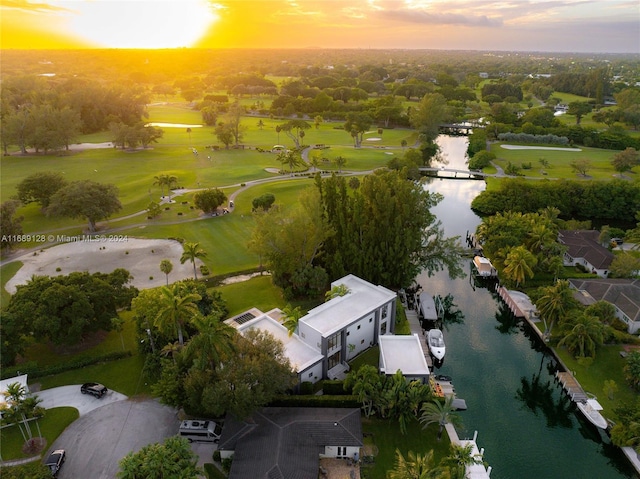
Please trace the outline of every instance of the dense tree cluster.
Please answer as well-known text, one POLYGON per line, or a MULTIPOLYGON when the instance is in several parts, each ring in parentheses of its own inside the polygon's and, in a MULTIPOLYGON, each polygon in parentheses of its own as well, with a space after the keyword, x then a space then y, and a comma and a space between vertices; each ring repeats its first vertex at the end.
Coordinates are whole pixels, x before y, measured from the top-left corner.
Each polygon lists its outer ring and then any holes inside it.
POLYGON ((119 461, 120 469, 117 476, 120 479, 162 479, 168 477, 172 477, 184 479, 197 479, 203 472, 197 467, 198 457, 187 440, 178 436, 167 437, 163 443, 150 444, 135 452, 130 452, 119 461))
POLYGON ((429 211, 441 198, 428 192, 419 184, 406 180, 400 172, 388 171, 365 176, 356 190, 349 192, 347 182, 343 177, 334 177, 316 181, 320 192, 324 218, 333 233, 327 238, 319 261, 328 272, 330 278, 338 278, 349 272, 364 278, 371 282, 392 287, 405 287, 421 271, 433 272, 447 268, 453 277, 459 272, 456 256, 459 252, 455 238, 445 239, 439 224, 429 211))
POLYGON ((537 211, 549 207, 556 207, 563 218, 574 218, 616 220, 624 222, 630 220, 630 212, 640 211, 640 187, 636 184, 621 180, 614 180, 607 182, 583 182, 567 180, 532 182, 521 179, 504 179, 497 189, 486 190, 473 200, 471 207, 481 215, 493 215, 504 210, 524 213, 537 211))
POLYGON ((48 78, 31 75, 17 75, 4 78, 0 109, 3 126, 2 142, 6 154, 8 145, 17 145, 24 154, 30 148, 46 153, 51 150, 57 150, 68 147, 79 134, 106 130, 111 123, 121 123, 130 127, 140 123, 145 114, 145 106, 148 102, 149 96, 142 88, 115 84, 108 85, 77 78, 48 78))
POLYGON ((86 333, 102 330, 108 331, 112 329, 112 319, 116 317, 118 310, 129 306, 138 289, 128 285, 131 279, 129 272, 123 269, 117 269, 108 274, 98 273, 75 272, 65 276, 50 277, 46 276, 34 276, 26 284, 18 286, 7 307, 2 312, 0 327, 2 331, 2 365, 10 365, 26 345, 26 338, 31 337, 40 341, 50 341, 55 344, 77 344, 86 333))

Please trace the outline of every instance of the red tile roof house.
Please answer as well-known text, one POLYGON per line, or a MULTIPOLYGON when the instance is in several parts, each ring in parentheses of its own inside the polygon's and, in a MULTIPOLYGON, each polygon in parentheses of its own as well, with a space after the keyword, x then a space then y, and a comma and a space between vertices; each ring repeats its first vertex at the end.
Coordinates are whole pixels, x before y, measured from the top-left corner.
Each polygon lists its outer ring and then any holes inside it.
POLYGON ((640 280, 624 279, 569 279, 570 285, 577 290, 574 296, 578 301, 587 306, 601 300, 611 303, 615 308, 617 317, 627 325, 627 332, 634 334, 640 331, 640 280))
POLYGON ((567 250, 564 256, 564 262, 565 266, 574 266, 580 264, 588 271, 596 274, 601 277, 606 278, 609 273, 609 269, 615 255, 606 248, 601 245, 598 240, 600 233, 595 230, 561 230, 558 234, 558 242, 566 246, 567 250))

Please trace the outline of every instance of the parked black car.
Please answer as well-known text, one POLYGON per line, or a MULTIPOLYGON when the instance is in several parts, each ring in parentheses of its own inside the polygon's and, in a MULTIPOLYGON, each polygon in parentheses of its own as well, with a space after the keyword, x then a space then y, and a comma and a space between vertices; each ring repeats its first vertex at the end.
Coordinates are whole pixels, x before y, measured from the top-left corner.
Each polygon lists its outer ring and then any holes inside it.
POLYGON ((97 383, 86 383, 81 386, 81 394, 90 394, 97 398, 100 398, 106 394, 108 390, 104 385, 97 383))
POLYGON ((66 453, 64 449, 58 449, 60 450, 55 450, 50 454, 45 463, 45 464, 50 470, 53 477, 57 477, 59 471, 66 458, 66 453))

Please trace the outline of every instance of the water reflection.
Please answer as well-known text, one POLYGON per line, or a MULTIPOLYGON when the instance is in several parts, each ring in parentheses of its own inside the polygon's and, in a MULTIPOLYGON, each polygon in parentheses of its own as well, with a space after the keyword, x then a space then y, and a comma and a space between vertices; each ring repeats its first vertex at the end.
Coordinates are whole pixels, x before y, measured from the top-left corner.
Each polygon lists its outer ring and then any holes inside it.
MULTIPOLYGON (((475 429, 479 431, 479 445, 485 448, 485 459, 493 468, 491 479, 572 479, 576 478, 615 479, 638 477, 619 449, 611 445, 610 439, 592 428, 576 413, 569 399, 555 383, 554 376, 556 365, 546 346, 528 324, 518 320, 504 307, 491 287, 469 278, 450 280, 444 272, 431 276, 421 275, 416 279, 424 290, 454 299, 452 309, 460 312, 461 323, 453 319, 446 328, 447 359, 439 373, 452 377, 457 393, 466 400, 470 408, 462 414, 467 431, 460 431, 461 437, 471 437, 475 429)), ((429 179, 424 186, 429 191, 442 194, 445 198, 432 211, 442 223, 446 236, 465 236, 467 231, 474 232, 481 219, 470 210, 470 201, 485 188, 484 182, 474 181, 429 179)), ((464 166, 465 139, 461 137, 446 139, 441 137, 438 142, 454 149, 446 156, 451 168, 464 166)))
POLYGON ((523 375, 520 379, 521 386, 516 392, 515 397, 523 403, 525 407, 537 415, 539 410, 545 417, 547 426, 553 428, 558 427, 572 428, 572 422, 570 416, 572 409, 572 404, 568 396, 563 394, 558 397, 554 392, 556 388, 552 386, 552 382, 549 378, 553 373, 555 369, 555 365, 551 362, 547 361, 547 372, 545 375, 546 380, 542 378, 542 369, 546 359, 546 355, 542 354, 538 371, 533 373, 530 380, 523 375))

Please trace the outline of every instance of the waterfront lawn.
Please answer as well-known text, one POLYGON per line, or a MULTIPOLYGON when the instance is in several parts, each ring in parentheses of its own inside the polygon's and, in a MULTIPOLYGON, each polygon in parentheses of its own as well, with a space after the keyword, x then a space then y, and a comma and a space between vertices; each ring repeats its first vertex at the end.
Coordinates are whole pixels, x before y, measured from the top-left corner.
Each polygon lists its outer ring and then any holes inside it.
POLYGON ((595 359, 590 363, 576 360, 565 348, 553 348, 567 367, 574 375, 584 390, 596 395, 599 403, 603 406, 605 417, 617 420, 614 409, 624 403, 630 403, 638 397, 638 393, 632 390, 625 379, 623 369, 626 361, 619 354, 622 349, 621 345, 606 345, 598 348, 595 359), (603 385, 606 380, 614 380, 619 390, 614 393, 612 400, 608 398, 603 385))
MULTIPOLYGON (((51 445, 64 430, 65 428, 79 417, 78 409, 70 407, 59 407, 46 410, 44 417, 38 421, 42 435, 47 441, 47 445, 44 451, 46 452, 51 445)), ((21 449, 24 443, 23 437, 17 426, 11 426, 0 430, 0 444, 1 456, 3 460, 20 459, 31 456, 23 454, 21 449)), ((37 428, 35 422, 29 422, 33 435, 37 437, 37 428)))
POLYGON ((416 453, 425 454, 433 449, 434 453, 435 464, 437 465, 441 459, 449 454, 450 444, 446 431, 444 431, 441 441, 437 441, 437 435, 438 425, 433 424, 424 430, 418 421, 413 421, 408 425, 406 434, 402 435, 399 430, 398 422, 394 420, 381 419, 373 417, 368 419, 362 418, 363 433, 365 434, 365 446, 370 445, 374 446, 378 453, 375 457, 373 465, 362 465, 361 470, 361 477, 368 479, 386 479, 386 472, 394 468, 396 456, 395 452, 398 448, 405 458, 410 450, 416 453))

